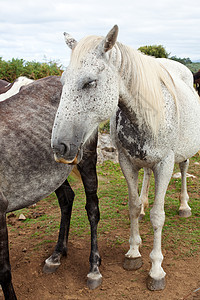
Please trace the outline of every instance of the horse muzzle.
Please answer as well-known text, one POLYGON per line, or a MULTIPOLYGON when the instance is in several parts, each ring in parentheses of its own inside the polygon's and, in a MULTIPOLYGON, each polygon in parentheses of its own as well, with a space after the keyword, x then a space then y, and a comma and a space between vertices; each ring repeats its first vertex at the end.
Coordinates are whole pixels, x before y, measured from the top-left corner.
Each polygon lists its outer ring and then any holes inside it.
POLYGON ((57 143, 52 145, 53 150, 54 154, 54 158, 56 162, 67 164, 75 165, 79 163, 82 158, 82 152, 83 152, 81 148, 74 144, 72 144, 61 142, 62 143, 57 143))
POLYGON ((71 161, 67 160, 62 157, 58 158, 56 154, 54 152, 54 158, 56 162, 61 163, 67 164, 74 165, 78 164, 78 155, 72 160, 71 161))

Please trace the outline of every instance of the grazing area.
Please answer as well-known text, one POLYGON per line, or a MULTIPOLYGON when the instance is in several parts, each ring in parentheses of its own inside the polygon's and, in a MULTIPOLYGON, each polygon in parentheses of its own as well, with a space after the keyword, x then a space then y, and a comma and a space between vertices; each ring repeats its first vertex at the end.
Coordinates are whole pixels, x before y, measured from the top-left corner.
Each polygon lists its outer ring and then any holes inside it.
MULTIPOLYGON (((119 165, 108 161, 98 166, 99 189, 98 194, 100 202, 101 219, 99 223, 98 232, 99 249, 102 260, 100 270, 103 276, 103 284, 95 290, 89 290, 86 286, 86 276, 88 272, 88 260, 90 248, 90 230, 85 208, 85 194, 82 184, 78 178, 70 177, 70 183, 76 195, 73 208, 68 248, 68 257, 62 259, 62 264, 55 274, 46 274, 42 272, 44 261, 52 252, 56 243, 59 228, 60 210, 55 194, 51 195, 34 206, 7 215, 9 235, 10 255, 12 270, 13 281, 19 300, 49 299, 53 300, 70 299, 122 299, 183 300, 200 299, 200 279, 199 275, 200 257, 200 243, 199 239, 200 233, 200 185, 199 181, 200 175, 200 158, 198 154, 191 159, 188 173, 196 176, 188 178, 188 191, 190 198, 190 206, 192 210, 192 216, 186 219, 178 216, 179 202, 179 196, 181 184, 181 178, 172 178, 166 195, 165 206, 166 220, 163 228, 162 243, 163 253, 165 257, 163 264, 167 272, 167 283, 164 291, 151 292, 146 287, 146 278, 148 274, 150 265, 149 254, 151 250, 153 239, 153 231, 150 222, 149 209, 146 210, 146 215, 140 223, 140 229, 142 240, 141 252, 143 257, 143 265, 138 271, 125 271, 122 266, 125 254, 128 248, 129 231, 130 225, 128 207, 128 194, 127 185, 119 165), (26 220, 19 220, 20 213, 25 216, 26 220)), ((152 208, 154 193, 154 181, 152 176, 149 197, 149 203, 152 208)), ((139 184, 140 190, 142 183, 142 170, 139 177, 139 184)), ((175 166, 174 173, 179 172, 179 167, 175 166)), ((0 299, 4 299, 1 294, 0 299)))

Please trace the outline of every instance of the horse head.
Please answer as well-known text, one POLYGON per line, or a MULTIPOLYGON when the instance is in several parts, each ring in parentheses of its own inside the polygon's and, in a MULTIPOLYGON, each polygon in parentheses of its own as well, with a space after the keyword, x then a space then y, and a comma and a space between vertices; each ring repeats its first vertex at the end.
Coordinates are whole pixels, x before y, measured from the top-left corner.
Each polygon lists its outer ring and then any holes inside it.
POLYGON ((68 67, 62 76, 61 81, 63 85, 62 93, 60 102, 55 119, 52 134, 51 144, 55 155, 55 159, 59 162, 75 164, 79 162, 82 156, 82 150, 84 145, 90 138, 96 130, 99 124, 103 121, 109 119, 112 113, 116 110, 119 96, 118 84, 118 74, 114 70, 113 65, 109 63, 109 53, 115 44, 118 33, 118 27, 115 25, 105 38, 94 36, 87 37, 78 42, 68 34, 64 33, 66 43, 72 50, 71 60, 68 67))

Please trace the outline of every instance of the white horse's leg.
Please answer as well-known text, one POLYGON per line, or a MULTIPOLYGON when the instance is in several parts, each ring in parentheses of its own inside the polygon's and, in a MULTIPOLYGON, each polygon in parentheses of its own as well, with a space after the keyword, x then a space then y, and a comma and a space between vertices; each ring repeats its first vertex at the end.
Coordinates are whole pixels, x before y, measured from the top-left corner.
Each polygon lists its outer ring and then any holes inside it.
POLYGON ((145 213, 145 207, 146 209, 149 205, 148 200, 148 196, 150 184, 150 180, 152 172, 153 171, 149 168, 144 168, 144 174, 142 187, 140 195, 140 200, 142 204, 140 216, 141 220, 144 217, 145 213))
POLYGON ((168 156, 154 167, 153 170, 155 178, 155 200, 152 208, 150 212, 150 219, 153 227, 154 233, 154 242, 153 249, 150 256, 152 262, 152 266, 148 278, 147 285, 150 290, 160 290, 164 289, 165 285, 165 273, 161 265, 163 260, 163 257, 161 249, 161 242, 162 230, 164 223, 165 219, 164 204, 164 200, 167 188, 172 175, 174 164, 174 155, 172 151, 168 156))
POLYGON ((189 196, 187 192, 187 183, 186 174, 188 169, 189 163, 189 159, 188 159, 185 161, 180 163, 179 165, 181 173, 182 184, 181 187, 180 202, 181 202, 179 210, 179 215, 182 217, 187 217, 191 216, 191 209, 188 204, 189 198, 189 196))
POLYGON ((139 217, 141 210, 141 202, 138 193, 138 173, 139 169, 134 166, 130 161, 123 153, 119 153, 119 161, 124 175, 126 179, 128 185, 129 197, 129 209, 131 225, 130 230, 130 241, 129 239, 130 248, 128 252, 126 253, 125 257, 124 268, 127 270, 136 270, 142 266, 142 260, 141 255, 139 251, 139 247, 141 244, 141 238, 139 232, 139 217))

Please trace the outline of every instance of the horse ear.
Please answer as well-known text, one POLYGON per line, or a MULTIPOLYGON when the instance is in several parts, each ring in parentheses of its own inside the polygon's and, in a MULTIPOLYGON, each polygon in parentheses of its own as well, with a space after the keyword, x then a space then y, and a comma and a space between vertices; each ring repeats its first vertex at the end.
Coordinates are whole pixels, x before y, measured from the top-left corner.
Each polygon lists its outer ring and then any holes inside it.
POLYGON ((119 29, 117 25, 115 25, 109 32, 103 42, 103 48, 104 52, 106 52, 112 49, 115 44, 115 43, 117 39, 119 29))
POLYGON ((69 48, 73 50, 75 47, 77 43, 77 42, 72 36, 65 32, 64 31, 64 35, 65 41, 69 48))

